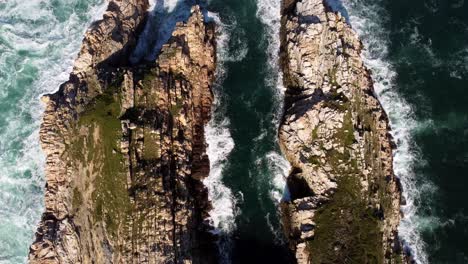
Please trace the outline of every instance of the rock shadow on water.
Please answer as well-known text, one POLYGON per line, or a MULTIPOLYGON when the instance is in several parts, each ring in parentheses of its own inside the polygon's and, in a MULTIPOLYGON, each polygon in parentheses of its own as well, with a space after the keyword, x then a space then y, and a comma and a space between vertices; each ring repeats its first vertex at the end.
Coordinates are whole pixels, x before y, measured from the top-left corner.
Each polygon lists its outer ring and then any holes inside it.
POLYGON ((255 234, 248 235, 243 235, 241 239, 235 239, 236 246, 234 249, 232 261, 233 264, 265 263, 274 264, 289 264, 296 263, 293 256, 291 252, 286 245, 279 244, 272 241, 263 241, 257 238, 255 234))
POLYGON ((345 18, 347 23, 350 24, 349 14, 346 8, 343 6, 342 1, 343 0, 325 0, 325 1, 331 9, 334 12, 338 12, 345 18))
POLYGON ((190 16, 191 12, 191 7, 198 4, 201 8, 206 21, 207 19, 206 1, 200 0, 155 0, 155 5, 149 12, 147 21, 143 31, 138 40, 137 46, 130 59, 132 64, 137 64, 146 61, 152 62, 156 60, 162 47, 170 38, 178 22, 186 22, 190 16), (166 4, 175 1, 176 3, 174 7, 168 8, 166 4))

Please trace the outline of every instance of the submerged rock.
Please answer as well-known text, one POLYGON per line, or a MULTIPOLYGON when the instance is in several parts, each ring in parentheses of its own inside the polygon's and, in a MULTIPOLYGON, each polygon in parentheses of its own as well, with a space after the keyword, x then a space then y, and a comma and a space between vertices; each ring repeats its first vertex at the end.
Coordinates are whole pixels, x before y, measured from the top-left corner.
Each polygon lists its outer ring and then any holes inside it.
POLYGON ((393 145, 387 116, 374 94, 372 79, 360 56, 362 47, 357 35, 339 13, 335 13, 321 0, 283 0, 281 39, 281 61, 284 73, 284 83, 286 87, 285 112, 279 132, 281 149, 293 166, 288 182, 293 201, 282 203, 283 225, 287 237, 299 263, 401 263, 405 261, 398 236, 401 192, 399 183, 393 172, 392 150, 393 145))
POLYGON ((43 97, 46 107, 40 133, 42 146, 47 156, 46 177, 45 210, 29 255, 29 263, 216 263, 216 252, 209 225, 205 222, 210 206, 206 189, 201 180, 209 174, 209 162, 205 150, 204 126, 210 119, 213 98, 211 90, 216 62, 213 23, 206 24, 200 8, 195 5, 187 22, 177 24, 170 40, 164 45, 156 62, 146 65, 129 65, 129 58, 145 20, 148 4, 146 0, 111 1, 103 19, 93 24, 87 33, 69 81, 63 84, 57 93, 43 97))

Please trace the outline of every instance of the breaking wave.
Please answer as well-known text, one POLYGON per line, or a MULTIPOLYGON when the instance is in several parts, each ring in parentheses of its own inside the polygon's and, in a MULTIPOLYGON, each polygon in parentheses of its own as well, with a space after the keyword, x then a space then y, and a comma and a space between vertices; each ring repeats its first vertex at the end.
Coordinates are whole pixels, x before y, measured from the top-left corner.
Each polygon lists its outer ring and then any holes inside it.
MULTIPOLYGON (((277 132, 283 112, 283 105, 285 88, 283 84, 283 77, 279 62, 280 41, 281 13, 281 0, 257 0, 257 17, 265 27, 265 40, 267 44, 267 53, 268 57, 267 65, 268 73, 266 77, 266 84, 273 89, 274 97, 274 111, 272 121, 277 132)), ((271 196, 274 202, 279 203, 282 199, 289 200, 289 193, 287 189, 286 180, 291 167, 288 161, 281 155, 276 137, 275 141, 277 145, 276 150, 269 153, 264 157, 268 162, 272 178, 272 185, 271 196)))
POLYGON ((237 24, 235 20, 231 20, 225 23, 221 19, 218 14, 209 12, 207 13, 208 18, 216 23, 217 47, 217 60, 216 79, 213 87, 214 99, 213 114, 212 118, 205 129, 206 135, 206 140, 208 144, 207 152, 210 162, 210 174, 203 182, 207 186, 209 193, 209 198, 212 203, 213 208, 210 212, 210 219, 219 237, 218 248, 221 263, 226 264, 231 262, 232 242, 231 234, 236 228, 235 220, 239 212, 236 206, 238 200, 229 188, 223 184, 223 170, 228 161, 228 158, 235 145, 229 130, 229 119, 225 116, 224 100, 227 100, 223 94, 223 82, 227 74, 226 70, 225 63, 229 61, 240 61, 244 59, 247 53, 247 47, 243 45, 237 45, 244 42, 240 38, 232 39, 233 32, 237 24))
POLYGON ((44 170, 45 159, 39 144, 39 128, 44 107, 38 102, 41 94, 55 92, 60 84, 67 80, 72 69, 73 62, 79 50, 84 32, 92 21, 100 18, 106 6, 102 0, 81 1, 73 0, 54 1, 34 0, 29 1, 11 0, 0 3, 0 171, 0 263, 24 263, 39 220, 44 207, 43 202, 44 170))
MULTIPOLYGON (((417 214, 419 202, 423 193, 434 192, 434 186, 426 181, 421 185, 416 186, 417 175, 414 170, 415 165, 423 162, 419 151, 413 140, 413 133, 421 126, 415 118, 412 108, 397 92, 395 83, 396 73, 394 67, 388 60, 389 32, 385 30, 384 24, 386 17, 381 1, 375 1, 371 3, 354 0, 344 0, 342 4, 349 14, 349 22, 357 32, 363 42, 365 48, 362 55, 365 64, 372 72, 375 91, 386 112, 388 113, 392 129, 391 133, 397 146, 394 156, 394 173, 401 181, 403 188, 403 196, 406 204, 401 206, 404 215, 399 228, 399 234, 409 252, 417 263, 428 263, 427 255, 425 251, 426 246, 421 236, 422 230, 439 221, 435 219, 423 218, 417 214)), ((328 0, 335 2, 337 0, 328 0)))

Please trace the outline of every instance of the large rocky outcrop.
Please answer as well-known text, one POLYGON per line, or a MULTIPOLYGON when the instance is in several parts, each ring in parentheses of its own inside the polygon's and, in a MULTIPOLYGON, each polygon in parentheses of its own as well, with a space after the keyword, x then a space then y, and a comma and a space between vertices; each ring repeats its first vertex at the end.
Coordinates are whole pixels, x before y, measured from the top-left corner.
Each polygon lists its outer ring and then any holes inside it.
POLYGON ((292 200, 282 204, 283 222, 287 237, 299 263, 400 263, 404 260, 397 232, 400 216, 400 186, 392 167, 392 151, 393 145, 387 116, 374 94, 372 79, 360 56, 362 47, 357 35, 340 14, 332 11, 323 0, 283 0, 281 39, 282 43, 281 55, 286 91, 285 113, 279 132, 280 144, 293 169, 288 179, 292 200))
POLYGON ((186 23, 178 23, 169 42, 164 45, 156 62, 144 65, 129 65, 129 58, 145 20, 148 4, 146 0, 115 0, 110 2, 103 19, 93 24, 87 33, 69 81, 63 84, 57 93, 43 97, 46 107, 40 133, 41 144, 47 156, 45 210, 29 255, 29 263, 212 263, 215 259, 213 238, 208 232, 210 228, 204 221, 210 208, 206 189, 200 181, 208 175, 209 163, 205 150, 204 125, 210 120, 212 97, 211 89, 215 67, 214 24, 206 24, 198 6, 192 7, 192 15, 186 23))

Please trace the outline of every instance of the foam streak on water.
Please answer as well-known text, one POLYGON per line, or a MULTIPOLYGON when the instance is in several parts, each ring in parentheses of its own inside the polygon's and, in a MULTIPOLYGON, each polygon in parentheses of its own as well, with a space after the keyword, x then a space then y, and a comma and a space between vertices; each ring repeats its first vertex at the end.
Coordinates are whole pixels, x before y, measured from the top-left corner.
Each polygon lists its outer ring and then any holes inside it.
POLYGON ((144 29, 140 37, 135 51, 132 55, 131 61, 137 64, 140 60, 155 61, 162 47, 170 38, 177 22, 186 22, 190 15, 191 6, 195 4, 196 0, 150 0, 150 7, 148 19, 144 29))
MULTIPOLYGON (((349 13, 349 21, 362 40, 365 48, 362 55, 365 64, 372 72, 375 91, 382 105, 389 116, 392 132, 397 148, 394 154, 394 172, 400 179, 403 186, 403 195, 407 204, 402 207, 404 215, 400 225, 399 232, 402 239, 411 252, 416 262, 424 264, 428 262, 424 244, 420 232, 431 219, 421 219, 417 214, 417 204, 421 197, 421 192, 434 188, 429 182, 424 186, 415 186, 416 175, 413 169, 417 162, 422 163, 414 143, 412 134, 417 130, 418 124, 410 106, 396 91, 395 83, 396 73, 392 65, 387 58, 388 53, 389 37, 384 24, 386 17, 385 12, 382 8, 383 5, 380 0, 372 3, 355 0, 345 0, 341 2, 349 13)), ((336 3, 336 0, 328 0, 336 3)))
POLYGON ((216 22, 217 50, 217 61, 216 78, 213 89, 214 97, 213 114, 212 118, 205 129, 206 136, 206 140, 208 144, 207 152, 210 162, 210 172, 208 177, 204 181, 205 186, 207 186, 209 193, 209 198, 212 203, 213 208, 210 212, 210 219, 220 239, 218 243, 221 263, 226 264, 231 263, 232 242, 231 237, 232 233, 236 228, 235 220, 238 213, 236 206, 237 201, 231 190, 223 183, 223 170, 226 164, 229 155, 234 148, 234 143, 229 130, 229 120, 225 116, 223 89, 222 84, 226 76, 226 72, 225 63, 229 61, 241 61, 247 52, 246 47, 242 47, 233 50, 228 47, 232 41, 231 36, 231 31, 235 29, 237 24, 235 21, 229 24, 223 23, 218 14, 208 12, 208 19, 216 22))
POLYGON ((0 1, 0 264, 24 263, 38 222, 43 209, 44 157, 39 145, 38 129, 40 125, 43 107, 38 101, 41 94, 54 92, 62 82, 66 81, 80 46, 83 35, 91 21, 101 16, 105 8, 104 0, 64 0, 60 1, 40 0, 9 0, 5 2, 0 1))
MULTIPOLYGON (((275 98, 274 102, 276 110, 272 122, 277 131, 283 112, 283 105, 285 88, 283 85, 283 76, 279 61, 280 40, 281 14, 281 0, 257 0, 257 17, 265 27, 265 37, 268 44, 267 54, 268 56, 267 66, 268 72, 266 82, 267 85, 273 88, 275 98)), ((277 203, 284 199, 289 199, 286 183, 286 178, 291 167, 289 163, 281 154, 279 150, 271 152, 264 157, 268 163, 272 178, 272 183, 271 198, 277 203)))

